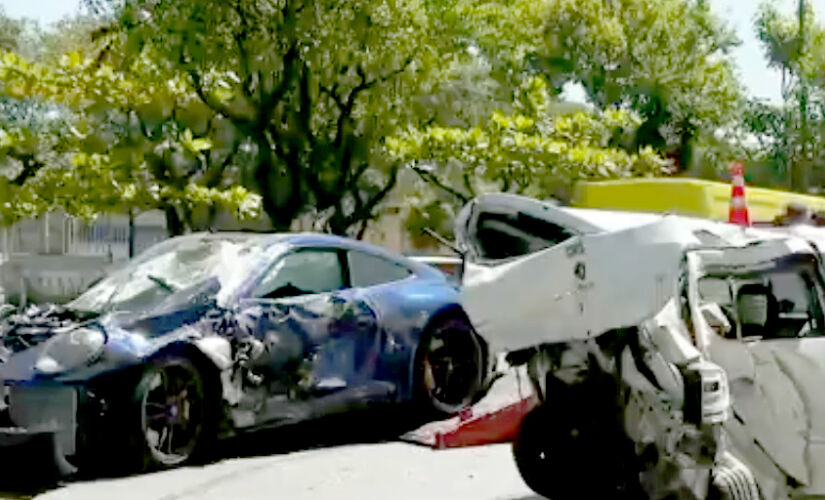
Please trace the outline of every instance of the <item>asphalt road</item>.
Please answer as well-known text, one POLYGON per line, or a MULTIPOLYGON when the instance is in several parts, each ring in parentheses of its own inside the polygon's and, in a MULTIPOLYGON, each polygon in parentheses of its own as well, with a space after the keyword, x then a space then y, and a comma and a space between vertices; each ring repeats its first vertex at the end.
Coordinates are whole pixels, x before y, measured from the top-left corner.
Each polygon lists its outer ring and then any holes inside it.
POLYGON ((211 463, 166 471, 123 477, 77 479, 61 484, 49 483, 35 462, 24 463, 17 455, 0 468, 0 498, 50 500, 247 500, 286 498, 291 500, 310 499, 409 499, 540 500, 520 478, 513 461, 509 444, 441 450, 400 442, 395 437, 419 424, 403 421, 403 416, 394 410, 389 413, 350 414, 273 431, 260 432, 222 444, 211 463))
POLYGON ((193 467, 123 478, 73 483, 34 497, 39 500, 248 500, 286 498, 293 500, 314 499, 411 499, 539 500, 522 481, 512 461, 509 445, 497 445, 463 449, 435 450, 403 443, 381 443, 338 446, 329 448, 300 451, 275 456, 228 459, 202 467, 193 467))

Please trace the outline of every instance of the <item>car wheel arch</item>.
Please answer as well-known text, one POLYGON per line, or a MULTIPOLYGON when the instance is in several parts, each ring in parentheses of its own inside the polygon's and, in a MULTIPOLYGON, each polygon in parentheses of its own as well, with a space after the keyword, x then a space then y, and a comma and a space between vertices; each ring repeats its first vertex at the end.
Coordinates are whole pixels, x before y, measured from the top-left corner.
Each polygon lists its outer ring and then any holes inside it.
POLYGON ((430 331, 441 322, 451 319, 460 319, 465 322, 476 339, 481 350, 481 367, 482 371, 481 384, 477 393, 474 398, 474 402, 485 394, 491 371, 489 368, 490 362, 489 347, 485 339, 477 333, 466 313, 458 303, 447 304, 430 316, 428 320, 418 332, 418 338, 413 350, 409 367, 409 386, 411 390, 411 396, 414 396, 417 390, 417 366, 420 360, 422 345, 430 331))
POLYGON ((146 359, 148 364, 154 359, 160 358, 164 356, 176 356, 185 358, 193 363, 198 370, 204 382, 204 387, 209 393, 210 398, 219 398, 214 400, 220 401, 222 393, 222 383, 220 375, 221 369, 212 357, 199 346, 189 342, 177 341, 164 346, 146 359))
MULTIPOLYGON (((93 410, 86 418, 85 426, 90 426, 95 431, 89 435, 90 440, 81 447, 80 467, 81 471, 88 466, 98 467, 105 471, 120 473, 131 473, 146 467, 143 461, 131 456, 120 461, 108 463, 101 462, 101 457, 107 456, 116 450, 120 451, 134 445, 138 440, 133 433, 128 432, 124 434, 120 425, 111 425, 115 422, 131 422, 134 416, 134 395, 143 379, 156 364, 163 365, 165 360, 174 359, 182 360, 192 365, 200 377, 208 407, 209 426, 215 430, 224 420, 221 379, 220 371, 213 361, 195 345, 189 342, 179 340, 164 345, 145 356, 141 360, 119 368, 116 372, 99 374, 87 383, 102 405, 89 406, 89 410, 101 409, 102 413, 98 416, 93 410)), ((202 448, 206 450, 212 448, 210 444, 202 448)), ((210 431, 210 436, 216 435, 210 431)))
POLYGON ((443 321, 452 316, 458 315, 462 315, 466 318, 467 316, 458 304, 450 304, 443 307, 428 317, 426 322, 418 328, 413 349, 409 361, 409 386, 413 387, 415 383, 415 368, 419 358, 422 342, 428 333, 439 321, 443 321))

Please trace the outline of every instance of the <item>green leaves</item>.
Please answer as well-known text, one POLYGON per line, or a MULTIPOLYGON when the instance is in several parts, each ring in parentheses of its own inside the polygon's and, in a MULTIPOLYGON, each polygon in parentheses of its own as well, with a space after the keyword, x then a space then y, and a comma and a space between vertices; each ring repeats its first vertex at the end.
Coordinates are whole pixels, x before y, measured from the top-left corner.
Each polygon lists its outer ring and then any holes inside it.
POLYGON ((782 105, 774 106, 752 101, 746 109, 746 130, 753 131, 761 146, 751 155, 754 160, 771 166, 759 180, 806 192, 812 189, 820 191, 825 182, 825 163, 822 159, 825 152, 825 125, 823 121, 825 101, 825 27, 817 18, 810 1, 803 13, 804 29, 800 26, 799 11, 780 12, 776 4, 764 2, 753 24, 770 65, 783 72, 782 105))
POLYGON ((207 138, 194 138, 191 129, 186 129, 182 135, 181 140, 182 145, 188 150, 193 153, 198 153, 212 148, 211 140, 207 138))
POLYGON ((3 206, 1 224, 60 208, 75 216, 92 219, 102 212, 175 208, 187 214, 201 207, 220 207, 234 212, 241 218, 253 217, 260 213, 260 200, 242 188, 225 187, 222 171, 213 168, 207 180, 202 176, 213 160, 213 139, 192 132, 194 127, 203 130, 214 115, 204 116, 203 107, 180 78, 166 74, 144 54, 122 68, 86 59, 78 50, 61 57, 58 65, 32 63, 13 53, 5 53, 0 59, 0 97, 13 99, 17 108, 31 106, 27 101, 51 103, 52 111, 38 111, 39 119, 28 123, 0 125, 0 173, 5 172, 5 191, 14 202, 3 206), (41 124, 43 114, 54 113, 63 118, 48 128, 41 124), (205 180, 210 186, 198 185, 205 180))
MULTIPOLYGON (((582 112, 563 114, 551 114, 552 102, 544 82, 536 77, 524 85, 530 90, 524 96, 531 104, 514 103, 514 108, 533 110, 530 114, 494 111, 487 120, 472 128, 432 126, 421 129, 412 129, 386 140, 386 149, 399 161, 408 163, 424 183, 407 195, 410 208, 408 221, 412 230, 424 223, 443 224, 443 217, 477 193, 487 191, 508 191, 541 198, 555 195, 561 190, 569 189, 575 181, 583 179, 606 179, 622 177, 668 174, 673 165, 648 146, 633 153, 619 146, 637 131, 642 120, 635 114, 623 109, 610 109, 599 115, 582 112)), ((441 232, 450 229, 436 225, 441 232)))
POLYGON ((555 95, 566 82, 577 82, 583 86, 590 102, 600 109, 616 106, 632 108, 647 125, 640 130, 639 142, 677 155, 686 148, 697 134, 712 133, 718 128, 736 124, 742 100, 742 90, 736 78, 727 50, 737 43, 734 33, 712 13, 706 3, 687 0, 520 0, 504 2, 499 0, 461 0, 456 9, 456 22, 489 53, 493 54, 500 70, 513 85, 526 72, 535 72, 544 77, 555 95))
POLYGON ((80 66, 83 62, 83 57, 79 51, 73 51, 60 57, 60 66, 70 69, 74 69, 80 66))
MULTIPOLYGON (((600 116, 582 112, 557 116, 542 112, 531 115, 494 111, 487 122, 475 127, 466 128, 431 126, 421 130, 411 130, 398 136, 387 139, 386 146, 389 152, 403 162, 429 162, 442 165, 454 160, 476 174, 499 183, 502 189, 521 192, 534 191, 536 187, 552 179, 571 182, 581 178, 606 178, 634 175, 650 175, 666 172, 668 163, 649 148, 644 148, 636 155, 616 146, 617 139, 631 135, 637 130, 641 120, 638 116, 626 110, 614 109, 605 112, 600 116)), ((542 97, 539 91, 532 91, 533 109, 546 110, 550 106, 546 88, 542 97)))
MULTIPOLYGON (((46 101, 60 109, 61 122, 48 131, 24 125, 0 128, 0 164, 9 179, 22 181, 20 195, 28 211, 63 205, 78 213, 158 207, 174 211, 189 224, 203 207, 224 207, 245 218, 263 209, 277 228, 288 228, 295 219, 310 212, 332 232, 357 234, 376 216, 409 162, 419 178, 440 185, 440 194, 414 193, 427 214, 445 201, 466 198, 481 190, 500 189, 544 197, 565 189, 576 179, 646 175, 670 171, 660 152, 678 157, 693 141, 711 147, 714 142, 695 139, 735 120, 740 91, 724 51, 734 42, 731 32, 711 14, 704 2, 684 0, 452 0, 380 0, 374 1, 304 0, 208 2, 127 0, 111 25, 78 24, 68 27, 49 43, 66 45, 34 61, 11 52, 0 57, 0 98, 46 101), (555 98, 567 82, 579 82, 599 113, 572 112, 555 98), (93 43, 76 35, 96 31, 93 43)), ((445 221, 451 211, 442 206, 435 220, 445 221)))
POLYGON ((309 212, 317 215, 330 231, 356 233, 380 213, 379 206, 395 183, 399 165, 386 155, 381 145, 383 138, 409 126, 416 126, 433 114, 432 107, 421 102, 434 91, 445 72, 440 63, 454 58, 454 45, 449 26, 435 14, 444 9, 422 0, 384 0, 368 2, 285 0, 278 2, 243 0, 205 4, 201 1, 155 2, 127 1, 121 20, 128 56, 148 59, 159 72, 184 81, 187 91, 233 129, 234 138, 228 141, 191 125, 181 126, 178 141, 187 155, 207 160, 228 152, 220 146, 230 144, 234 155, 244 158, 240 175, 245 185, 261 194, 261 204, 277 228, 288 228, 296 217, 309 212))

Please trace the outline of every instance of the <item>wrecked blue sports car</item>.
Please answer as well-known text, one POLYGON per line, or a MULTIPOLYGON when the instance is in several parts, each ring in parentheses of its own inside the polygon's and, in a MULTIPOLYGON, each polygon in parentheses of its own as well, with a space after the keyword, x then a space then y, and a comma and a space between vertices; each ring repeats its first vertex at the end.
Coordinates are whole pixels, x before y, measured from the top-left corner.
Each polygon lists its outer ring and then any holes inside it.
POLYGON ((364 243, 332 236, 309 234, 204 233, 177 237, 157 244, 65 306, 39 306, 6 318, 0 330, 0 388, 0 443, 10 444, 35 435, 48 436, 64 469, 93 465, 98 457, 116 458, 133 469, 170 467, 190 461, 217 439, 241 431, 281 425, 379 402, 411 402, 430 412, 451 414, 471 403, 486 382, 487 351, 459 306, 457 292, 439 271, 364 243))

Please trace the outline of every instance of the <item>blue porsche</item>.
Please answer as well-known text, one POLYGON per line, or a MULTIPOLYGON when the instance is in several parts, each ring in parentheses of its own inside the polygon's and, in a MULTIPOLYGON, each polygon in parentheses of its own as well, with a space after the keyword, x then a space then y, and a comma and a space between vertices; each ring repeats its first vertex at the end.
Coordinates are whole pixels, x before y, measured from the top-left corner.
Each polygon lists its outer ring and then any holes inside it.
POLYGON ((173 238, 155 245, 64 306, 38 306, 5 318, 0 330, 0 444, 12 444, 36 436, 48 436, 64 469, 83 468, 114 458, 130 469, 165 468, 191 462, 219 439, 244 431, 283 425, 377 403, 410 402, 430 414, 452 414, 469 405, 485 386, 488 355, 484 341, 476 335, 459 305, 457 290, 436 269, 362 242, 328 235, 310 234, 200 233, 173 238))

